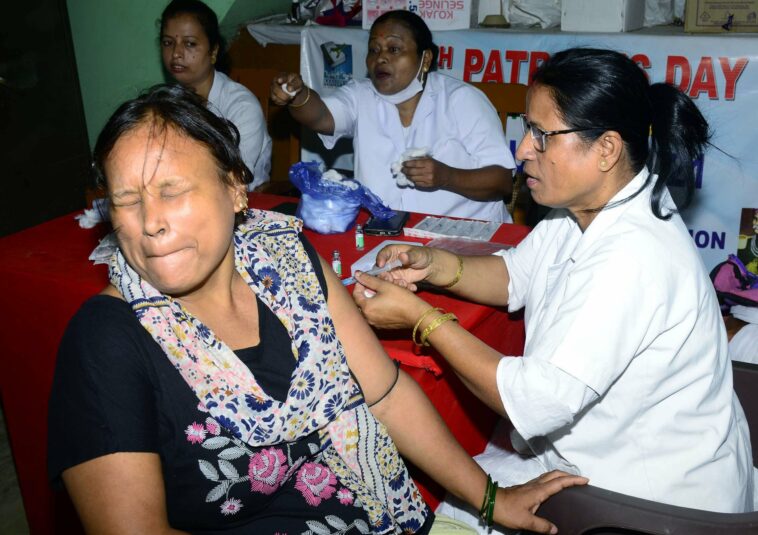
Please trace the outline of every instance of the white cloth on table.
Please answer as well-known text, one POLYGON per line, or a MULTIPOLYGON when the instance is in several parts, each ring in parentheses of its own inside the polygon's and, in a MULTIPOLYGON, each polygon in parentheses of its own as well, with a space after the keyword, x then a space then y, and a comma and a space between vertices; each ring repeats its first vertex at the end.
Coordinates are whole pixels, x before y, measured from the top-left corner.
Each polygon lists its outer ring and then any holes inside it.
POLYGON ((426 85, 413 118, 408 135, 404 135, 397 107, 379 98, 372 90, 370 79, 351 81, 323 99, 333 116, 335 127, 333 136, 319 135, 327 149, 332 148, 338 139, 352 136, 355 156, 355 178, 377 195, 393 209, 502 222, 512 221, 503 201, 475 201, 453 192, 440 189, 432 191, 398 186, 392 175, 391 166, 407 149, 415 147, 430 147, 430 153, 433 158, 452 167, 463 169, 476 169, 494 164, 509 169, 515 168, 515 162, 506 142, 501 123, 493 106, 483 93, 469 84, 432 72, 428 76, 426 85))
MULTIPOLYGON (((523 456, 490 443, 482 454, 476 456, 475 459, 485 472, 491 475, 493 480, 497 482, 499 487, 505 487, 520 484, 535 478, 545 472, 544 466, 534 457, 523 456)), ((476 527, 480 535, 496 534, 501 535, 511 535, 519 532, 502 527, 486 528, 479 520, 479 511, 473 507, 466 504, 457 498, 448 495, 435 511, 435 514, 442 514, 476 527)))
POLYGON ((253 23, 247 25, 247 29, 250 34, 261 46, 265 47, 269 44, 286 45, 300 45, 301 41, 301 33, 305 26, 301 25, 286 24, 286 16, 273 16, 270 21, 260 21, 253 23))
POLYGON ((240 150, 243 160, 254 176, 253 182, 248 187, 249 191, 270 180, 272 142, 267 130, 267 124, 257 97, 250 92, 246 87, 232 80, 227 75, 215 70, 213 83, 208 96, 209 109, 219 116, 231 121, 238 129, 240 136, 240 150))
POLYGON ((731 308, 731 315, 738 319, 747 322, 732 338, 729 343, 729 353, 732 360, 758 364, 758 307, 749 307, 741 305, 736 305, 731 308))

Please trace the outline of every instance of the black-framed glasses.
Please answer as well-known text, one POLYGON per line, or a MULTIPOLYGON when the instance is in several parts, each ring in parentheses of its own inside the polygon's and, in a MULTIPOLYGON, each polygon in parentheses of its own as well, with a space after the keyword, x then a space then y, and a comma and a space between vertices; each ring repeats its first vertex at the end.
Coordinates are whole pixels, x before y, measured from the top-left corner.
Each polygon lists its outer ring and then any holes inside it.
POLYGON ((598 127, 594 127, 576 128, 551 131, 544 131, 530 123, 527 119, 526 115, 520 114, 524 130, 524 135, 529 132, 533 141, 534 148, 539 152, 544 152, 546 149, 547 138, 552 136, 584 131, 595 130, 601 129, 598 127))

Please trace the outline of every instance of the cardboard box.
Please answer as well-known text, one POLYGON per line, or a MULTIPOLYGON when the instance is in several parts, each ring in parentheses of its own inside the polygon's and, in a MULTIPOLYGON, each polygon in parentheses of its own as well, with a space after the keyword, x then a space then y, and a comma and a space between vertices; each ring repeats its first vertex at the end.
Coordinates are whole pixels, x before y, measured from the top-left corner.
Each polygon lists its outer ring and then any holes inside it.
POLYGON ((478 0, 363 0, 362 7, 362 27, 369 30, 375 19, 385 12, 393 10, 404 9, 411 11, 421 16, 432 31, 463 29, 477 26, 478 18, 478 0))
POLYGON ((561 14, 561 30, 566 31, 589 32, 627 32, 642 28, 644 21, 645 0, 563 0, 561 14))
POLYGON ((758 0, 735 1, 713 0, 687 0, 685 11, 685 32, 723 33, 734 32, 758 32, 758 0))

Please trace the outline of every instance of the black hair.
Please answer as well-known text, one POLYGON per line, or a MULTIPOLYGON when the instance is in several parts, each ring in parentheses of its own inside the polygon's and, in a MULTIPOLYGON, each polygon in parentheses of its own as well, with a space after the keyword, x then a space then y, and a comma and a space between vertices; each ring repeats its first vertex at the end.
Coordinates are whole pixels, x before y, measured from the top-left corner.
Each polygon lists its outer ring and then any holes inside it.
POLYGON ((436 70, 439 51, 438 46, 433 42, 433 38, 430 30, 422 18, 414 13, 406 10, 394 10, 382 14, 374 21, 371 27, 371 32, 378 25, 390 21, 395 21, 400 23, 410 31, 416 44, 418 57, 422 58, 424 51, 430 50, 432 54, 432 59, 430 67, 430 71, 436 70))
POLYGON ((181 15, 187 14, 194 16, 202 28, 209 42, 209 47, 212 52, 214 47, 218 46, 218 50, 216 58, 215 68, 222 72, 228 73, 229 62, 226 52, 225 42, 220 32, 218 20, 216 13, 208 6, 200 0, 172 0, 166 7, 162 13, 160 20, 160 36, 162 36, 166 25, 169 20, 181 15))
POLYGON ((214 159, 218 170, 220 180, 229 185, 240 183, 248 184, 252 182, 252 174, 243 161, 239 149, 239 132, 232 122, 217 116, 206 107, 206 101, 192 91, 177 84, 159 84, 145 91, 138 97, 121 104, 108 121, 99 135, 93 151, 93 168, 96 184, 107 190, 107 183, 104 169, 105 163, 118 140, 127 133, 142 125, 149 125, 159 134, 165 134, 171 129, 200 143, 206 147, 214 159))
MULTIPOLYGON (((691 202, 695 187, 694 160, 702 157, 710 138, 708 123, 691 99, 673 86, 662 83, 650 84, 643 70, 625 55, 611 50, 584 48, 572 48, 557 53, 544 62, 534 73, 532 83, 546 88, 550 91, 563 122, 570 128, 588 128, 577 135, 590 144, 610 130, 618 132, 623 140, 632 170, 637 174, 646 164, 652 176, 658 174, 652 191, 651 208, 657 218, 668 220, 672 213, 662 214, 661 199, 668 185, 684 186, 684 198, 676 204, 681 210, 691 202)), ((612 205, 627 202, 641 191, 612 205)))

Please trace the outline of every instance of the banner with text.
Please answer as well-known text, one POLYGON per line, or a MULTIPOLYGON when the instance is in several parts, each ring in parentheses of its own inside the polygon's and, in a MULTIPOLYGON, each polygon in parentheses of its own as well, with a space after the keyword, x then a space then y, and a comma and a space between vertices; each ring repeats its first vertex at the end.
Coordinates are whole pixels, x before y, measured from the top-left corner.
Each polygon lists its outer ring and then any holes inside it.
MULTIPOLYGON (((695 203, 682 215, 708 269, 738 250, 744 240, 738 240, 742 208, 758 206, 758 147, 752 146, 758 143, 758 38, 742 35, 719 36, 669 35, 658 33, 582 34, 554 32, 460 30, 433 33, 435 42, 440 48, 438 72, 466 81, 502 83, 527 83, 530 73, 553 52, 576 46, 611 48, 627 54, 642 67, 652 82, 668 82, 678 87, 693 99, 711 125, 714 145, 696 165, 697 187, 695 203)), ((306 83, 322 94, 328 94, 351 78, 366 77, 365 63, 368 35, 366 30, 311 27, 303 30, 301 37, 301 72, 306 83)), ((352 168, 351 145, 348 140, 330 152, 314 136, 304 138, 303 159, 323 159, 329 167, 352 168)), ((506 133, 513 151, 522 130, 509 123, 506 133)))

